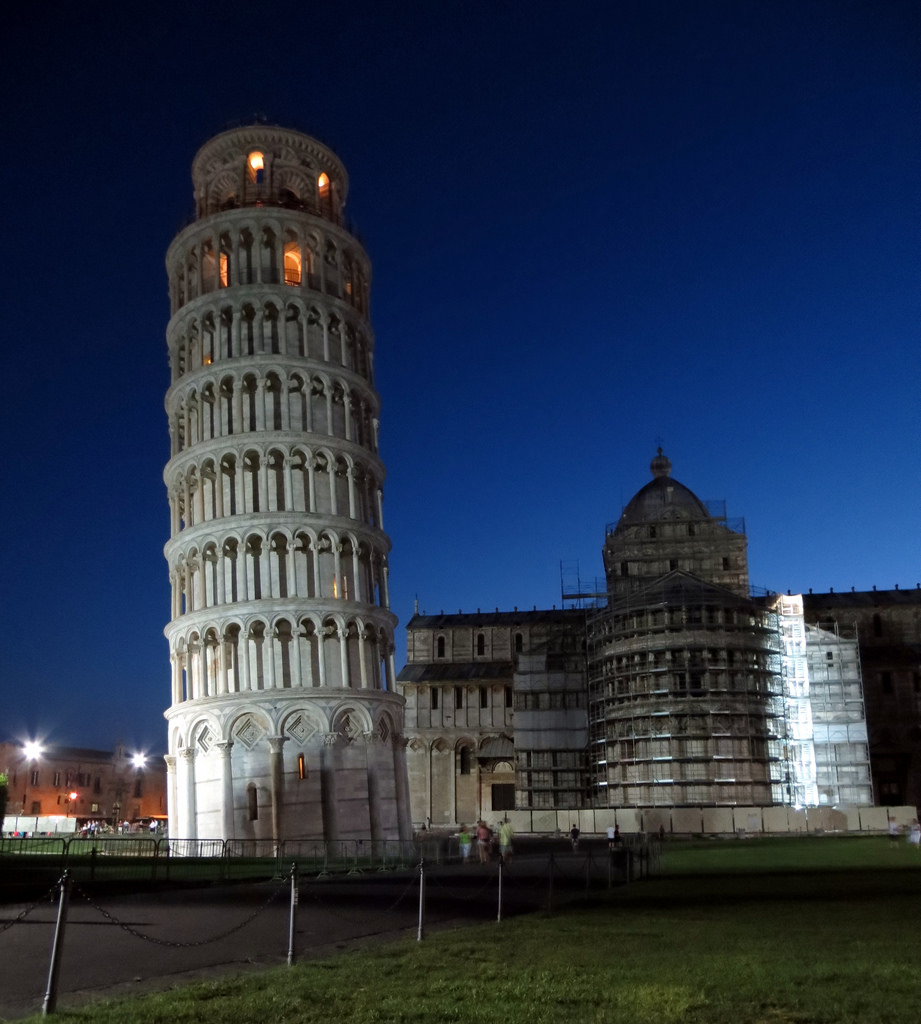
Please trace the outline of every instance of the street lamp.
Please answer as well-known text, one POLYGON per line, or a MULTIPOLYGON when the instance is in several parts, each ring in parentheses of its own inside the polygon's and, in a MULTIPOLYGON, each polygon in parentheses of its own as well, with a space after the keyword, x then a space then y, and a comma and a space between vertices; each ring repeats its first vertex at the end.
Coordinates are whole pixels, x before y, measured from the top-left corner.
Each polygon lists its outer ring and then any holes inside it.
POLYGON ((25 758, 30 761, 34 761, 41 757, 43 750, 41 743, 34 741, 28 741, 23 744, 23 750, 25 758))

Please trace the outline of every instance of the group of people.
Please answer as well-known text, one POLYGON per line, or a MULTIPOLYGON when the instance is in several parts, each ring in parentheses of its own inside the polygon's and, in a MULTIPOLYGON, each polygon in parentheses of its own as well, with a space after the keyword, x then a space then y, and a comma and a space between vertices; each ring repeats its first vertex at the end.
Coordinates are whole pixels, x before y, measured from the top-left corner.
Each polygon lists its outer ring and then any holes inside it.
POLYGON ((491 861, 493 847, 497 842, 502 863, 507 866, 511 860, 514 831, 507 817, 500 822, 497 834, 482 819, 477 822, 472 834, 465 824, 461 824, 457 837, 463 862, 468 863, 471 857, 472 844, 475 838, 479 862, 486 865, 491 861))
MULTIPOLYGON (((907 837, 909 844, 921 848, 921 824, 918 819, 914 819, 908 828, 907 837)), ((898 842, 902 833, 902 828, 894 818, 888 818, 888 831, 890 842, 898 842)))

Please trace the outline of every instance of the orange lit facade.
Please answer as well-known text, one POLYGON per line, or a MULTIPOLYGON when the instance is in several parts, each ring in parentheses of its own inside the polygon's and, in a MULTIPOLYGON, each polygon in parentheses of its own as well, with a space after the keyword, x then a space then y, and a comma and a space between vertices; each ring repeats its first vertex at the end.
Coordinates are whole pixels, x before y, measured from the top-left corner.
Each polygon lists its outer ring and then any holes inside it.
POLYGON ((34 747, 12 742, 0 743, 0 769, 8 776, 8 796, 4 832, 13 829, 17 818, 56 817, 75 819, 78 827, 93 821, 110 824, 126 821, 131 823, 151 819, 164 819, 166 815, 166 765, 160 757, 141 758, 133 756, 120 745, 111 751, 61 746, 34 747))

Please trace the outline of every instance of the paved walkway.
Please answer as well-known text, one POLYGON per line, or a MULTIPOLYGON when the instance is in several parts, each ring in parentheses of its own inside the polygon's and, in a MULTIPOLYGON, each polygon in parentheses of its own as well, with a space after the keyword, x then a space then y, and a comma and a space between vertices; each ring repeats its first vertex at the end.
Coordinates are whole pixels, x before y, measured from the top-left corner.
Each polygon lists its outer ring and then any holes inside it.
MULTIPOLYGON (((58 992, 58 1010, 104 997, 165 988, 201 978, 286 963, 290 915, 290 883, 284 881, 124 896, 95 894, 89 899, 77 888, 72 894, 63 945, 58 992)), ((398 877, 366 876, 344 879, 302 880, 296 916, 296 960, 317 959, 372 942, 417 935, 419 892, 417 873, 398 877)), ((0 933, 0 1020, 12 1020, 40 1012, 46 990, 57 905, 47 901, 36 906, 23 920, 15 920, 30 904, 0 906, 0 928, 16 921, 0 933)), ((425 932, 497 919, 499 868, 494 862, 487 867, 476 864, 434 868, 426 873, 425 932)), ((503 876, 503 917, 547 906, 546 858, 518 858, 503 876)), ((575 860, 557 873, 556 892, 580 876, 575 860)))

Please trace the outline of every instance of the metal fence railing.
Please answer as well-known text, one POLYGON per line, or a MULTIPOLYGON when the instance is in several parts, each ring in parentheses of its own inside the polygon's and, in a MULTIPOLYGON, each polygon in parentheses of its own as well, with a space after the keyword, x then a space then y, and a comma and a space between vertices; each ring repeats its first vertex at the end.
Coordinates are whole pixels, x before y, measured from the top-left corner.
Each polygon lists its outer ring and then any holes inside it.
MULTIPOLYGON (((204 882, 282 877, 295 863, 301 876, 321 877, 376 872, 397 873, 415 870, 422 861, 431 866, 459 864, 463 861, 455 836, 433 836, 410 841, 390 840, 288 840, 277 842, 266 839, 230 840, 107 835, 94 837, 71 837, 0 838, 0 875, 5 886, 38 884, 67 870, 75 880, 86 882, 204 882)), ((613 865, 625 881, 659 872, 660 843, 643 837, 630 838, 613 858, 601 843, 594 851, 586 850, 579 859, 603 873, 613 865)), ((568 839, 560 845, 568 851, 568 839)))

